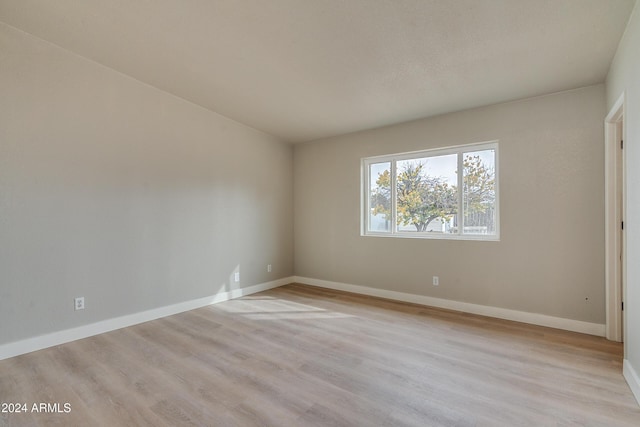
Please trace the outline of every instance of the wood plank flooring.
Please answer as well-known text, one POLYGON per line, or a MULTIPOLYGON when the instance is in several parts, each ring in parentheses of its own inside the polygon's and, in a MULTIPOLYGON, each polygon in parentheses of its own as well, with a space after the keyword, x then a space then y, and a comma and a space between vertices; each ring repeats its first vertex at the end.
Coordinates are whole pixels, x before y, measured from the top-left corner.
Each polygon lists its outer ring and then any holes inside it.
POLYGON ((294 284, 2 361, 0 361, 0 402, 28 404, 28 413, 0 413, 0 426, 15 426, 389 426, 640 426, 640 410, 622 376, 622 345, 601 338, 294 284), (33 403, 60 403, 59 413, 31 413, 33 403), (70 412, 64 413, 64 403, 70 404, 70 412))

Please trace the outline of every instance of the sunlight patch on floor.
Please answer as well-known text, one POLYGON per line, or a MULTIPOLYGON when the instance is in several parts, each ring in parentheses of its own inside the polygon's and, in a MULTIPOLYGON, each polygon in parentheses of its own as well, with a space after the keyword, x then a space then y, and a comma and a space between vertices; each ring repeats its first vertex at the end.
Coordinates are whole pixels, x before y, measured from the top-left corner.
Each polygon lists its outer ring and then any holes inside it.
POLYGON ((287 319, 300 320, 327 319, 350 318, 355 316, 342 313, 324 311, 326 312, 292 312, 276 313, 278 312, 270 313, 259 313, 245 314, 245 317, 254 320, 283 320, 287 319))
POLYGON ((354 317, 351 315, 330 311, 309 305, 294 302, 275 298, 245 298, 229 301, 216 307, 230 313, 239 314, 243 314, 248 318, 255 320, 272 320, 293 319, 297 320, 306 319, 320 319, 345 318, 354 317))

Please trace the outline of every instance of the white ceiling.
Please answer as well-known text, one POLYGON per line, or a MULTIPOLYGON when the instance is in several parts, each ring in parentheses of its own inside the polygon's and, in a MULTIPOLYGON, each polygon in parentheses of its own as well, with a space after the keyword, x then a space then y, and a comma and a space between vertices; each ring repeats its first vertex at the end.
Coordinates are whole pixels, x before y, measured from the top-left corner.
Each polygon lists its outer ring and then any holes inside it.
POLYGON ((499 102, 539 95, 603 82, 635 1, 636 0, 43 0, 0 0, 0 20, 6 23, 166 91, 289 142, 301 142, 499 102))

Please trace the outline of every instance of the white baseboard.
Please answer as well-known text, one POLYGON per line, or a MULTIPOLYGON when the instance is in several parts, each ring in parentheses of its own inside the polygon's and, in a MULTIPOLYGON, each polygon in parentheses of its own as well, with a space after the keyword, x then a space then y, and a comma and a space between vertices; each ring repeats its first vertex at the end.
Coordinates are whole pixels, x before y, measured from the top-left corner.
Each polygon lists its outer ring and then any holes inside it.
MULTIPOLYGON (((605 325, 507 309, 461 302, 413 294, 297 276, 293 276, 240 289, 220 293, 206 297, 102 321, 87 325, 0 345, 0 360, 58 345, 175 314, 282 286, 293 282, 377 297, 441 308, 549 327, 600 336, 605 336, 605 325)), ((640 397, 640 382, 635 372, 625 359, 625 375, 636 397, 640 397)))
POLYGON ((634 368, 628 360, 624 358, 623 365, 623 373, 624 377, 628 384, 638 404, 640 404, 640 377, 634 368))
POLYGON ((0 360, 58 345, 68 342, 92 336, 141 323, 195 309, 224 301, 282 286, 293 282, 292 276, 244 288, 219 293, 210 296, 123 316, 73 328, 0 345, 0 360))
POLYGON ((605 325, 532 313, 456 301, 387 290, 324 280, 295 276, 292 278, 298 283, 378 297, 388 299, 419 304, 458 311, 542 326, 605 337, 605 325))

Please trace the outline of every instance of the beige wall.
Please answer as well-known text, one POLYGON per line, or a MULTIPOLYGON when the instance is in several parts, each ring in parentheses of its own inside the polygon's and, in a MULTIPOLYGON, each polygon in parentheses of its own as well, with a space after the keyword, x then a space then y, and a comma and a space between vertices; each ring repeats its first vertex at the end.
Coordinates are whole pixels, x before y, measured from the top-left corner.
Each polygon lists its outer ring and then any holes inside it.
MULTIPOLYGON (((0 344, 280 278, 294 274, 293 226, 295 222, 295 275, 600 323, 604 323, 603 146, 604 85, 516 102, 486 107, 300 145, 293 149, 280 141, 11 28, 0 23, 0 98, 0 267, 0 344), (360 161, 362 157, 492 140, 500 140, 501 242, 487 242, 393 239, 360 236, 360 161), (72 298, 86 296, 86 311, 72 311, 72 298), (242 283, 233 284, 230 277, 239 267, 242 283), (440 275, 440 287, 431 286, 432 275, 440 275), (274 273, 266 273, 266 263, 274 264, 274 273)), ((638 14, 623 41, 607 84, 609 105, 619 89, 630 84, 636 97, 638 60, 630 53, 638 46, 638 14)))
POLYGON ((295 273, 300 276, 542 314, 602 324, 605 320, 604 291, 604 208, 603 119, 605 115, 605 92, 602 85, 516 102, 476 109, 294 146, 295 273), (486 141, 499 140, 500 166, 501 242, 491 242, 360 237, 360 161, 362 157, 486 141), (431 286, 432 275, 439 275, 440 287, 431 286))
POLYGON ((292 147, 277 140, 4 25, 0 24, 0 265, 0 344, 210 295, 221 291, 265 282, 292 275, 292 147), (72 310, 74 296, 85 296, 87 309, 76 313, 72 310), (237 268, 241 272, 240 284, 232 283, 229 278, 237 268), (273 264, 273 273, 266 272, 266 263, 273 264))
POLYGON ((627 211, 625 224, 627 243, 627 293, 625 301, 626 329, 625 357, 633 367, 636 373, 640 373, 640 265, 637 261, 640 257, 640 225, 636 219, 640 217, 640 169, 636 166, 640 160, 640 3, 637 3, 631 17, 624 36, 620 43, 606 81, 607 99, 607 109, 610 109, 623 92, 625 96, 625 151, 627 166, 626 173, 627 195, 626 199, 627 211))

